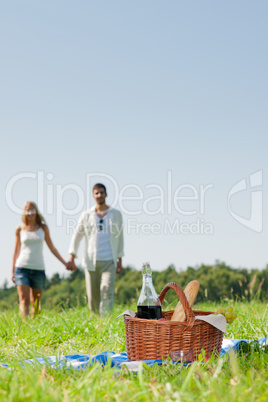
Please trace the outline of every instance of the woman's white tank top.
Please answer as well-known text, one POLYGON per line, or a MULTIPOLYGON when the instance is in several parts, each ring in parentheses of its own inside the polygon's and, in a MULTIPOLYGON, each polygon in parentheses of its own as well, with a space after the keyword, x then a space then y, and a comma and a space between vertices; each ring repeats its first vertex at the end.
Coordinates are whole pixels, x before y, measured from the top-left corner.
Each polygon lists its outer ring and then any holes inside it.
POLYGON ((44 232, 42 228, 40 228, 36 231, 32 232, 21 229, 20 233, 20 237, 21 243, 20 253, 16 261, 15 266, 19 268, 25 268, 39 270, 45 270, 43 255, 44 232))

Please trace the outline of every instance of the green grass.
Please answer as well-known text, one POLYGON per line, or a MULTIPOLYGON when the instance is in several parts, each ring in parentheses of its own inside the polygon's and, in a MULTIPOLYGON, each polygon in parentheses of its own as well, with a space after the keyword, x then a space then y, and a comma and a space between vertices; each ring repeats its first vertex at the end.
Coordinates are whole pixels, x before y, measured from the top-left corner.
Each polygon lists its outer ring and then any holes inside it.
MULTIPOLYGON (((23 323, 16 310, 0 314, 0 361, 15 366, 12 370, 1 369, 0 382, 0 400, 11 401, 92 401, 96 400, 115 401, 233 401, 268 401, 268 352, 252 348, 238 355, 209 360, 206 364, 202 361, 196 362, 187 368, 168 364, 144 369, 138 373, 119 372, 115 369, 108 366, 102 368, 98 363, 84 371, 60 369, 53 369, 49 366, 44 367, 40 366, 20 368, 16 363, 30 358, 53 355, 83 353, 93 354, 108 350, 118 352, 126 351, 123 319, 118 320, 114 318, 126 308, 117 305, 113 315, 102 320, 98 316, 91 313, 85 307, 69 310, 43 311, 36 319, 23 323)), ((254 301, 250 303, 227 303, 234 306, 239 318, 228 329, 226 337, 235 338, 258 339, 268 335, 268 309, 266 304, 254 301)), ((194 307, 198 309, 215 311, 219 305, 204 303, 194 307)))

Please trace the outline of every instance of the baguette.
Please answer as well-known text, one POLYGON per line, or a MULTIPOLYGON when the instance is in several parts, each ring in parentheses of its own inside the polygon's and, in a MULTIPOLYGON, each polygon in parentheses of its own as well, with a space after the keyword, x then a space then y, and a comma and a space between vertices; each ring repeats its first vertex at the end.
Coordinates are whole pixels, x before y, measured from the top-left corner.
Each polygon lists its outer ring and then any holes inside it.
MULTIPOLYGON (((194 281, 189 282, 186 287, 185 286, 184 292, 189 303, 190 307, 192 307, 194 303, 198 293, 200 284, 197 280, 192 280, 194 281)), ((182 322, 186 320, 186 317, 184 309, 181 302, 179 301, 173 314, 171 318, 171 321, 178 321, 182 322)))

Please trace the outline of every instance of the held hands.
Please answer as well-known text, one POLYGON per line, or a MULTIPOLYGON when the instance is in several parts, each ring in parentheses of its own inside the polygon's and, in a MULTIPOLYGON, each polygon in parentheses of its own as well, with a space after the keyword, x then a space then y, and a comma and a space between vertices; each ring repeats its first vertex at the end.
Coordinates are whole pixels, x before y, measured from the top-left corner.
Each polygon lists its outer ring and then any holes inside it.
POLYGON ((77 268, 76 267, 75 263, 71 261, 69 261, 68 263, 67 261, 66 268, 67 270, 72 271, 76 271, 77 268))
POLYGON ((77 268, 76 267, 74 260, 74 255, 70 254, 68 263, 66 265, 66 269, 72 271, 76 271, 77 268))

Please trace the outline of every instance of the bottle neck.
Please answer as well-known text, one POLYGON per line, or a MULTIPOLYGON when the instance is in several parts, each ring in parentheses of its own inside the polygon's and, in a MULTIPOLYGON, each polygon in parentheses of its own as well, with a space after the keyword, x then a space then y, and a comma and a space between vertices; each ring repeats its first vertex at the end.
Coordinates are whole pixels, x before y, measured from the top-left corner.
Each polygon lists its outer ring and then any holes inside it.
POLYGON ((147 274, 143 274, 143 280, 142 291, 145 297, 145 298, 149 300, 152 296, 153 293, 155 292, 152 281, 152 276, 147 274))
POLYGON ((148 274, 143 274, 143 285, 151 284, 152 282, 152 276, 148 274))
POLYGON ((154 288, 152 280, 152 275, 147 273, 143 275, 143 281, 142 288, 138 301, 138 306, 161 306, 161 303, 157 294, 154 288))

